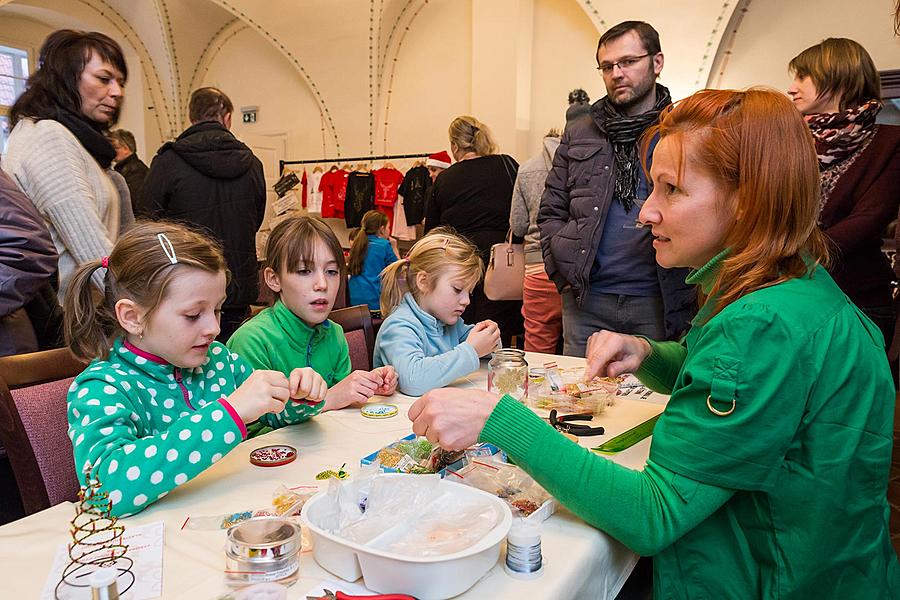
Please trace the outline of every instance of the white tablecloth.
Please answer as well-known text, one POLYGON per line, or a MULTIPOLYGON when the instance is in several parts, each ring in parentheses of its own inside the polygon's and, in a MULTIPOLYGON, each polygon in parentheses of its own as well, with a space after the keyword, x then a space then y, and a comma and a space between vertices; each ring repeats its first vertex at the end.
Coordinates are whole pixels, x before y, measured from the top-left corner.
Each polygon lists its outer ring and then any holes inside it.
MULTIPOLYGON (((281 483, 291 486, 315 483, 314 474, 346 464, 351 473, 358 469, 360 458, 412 432, 405 414, 414 399, 397 394, 384 400, 399 405, 401 415, 387 419, 366 419, 355 409, 325 413, 304 424, 281 429, 243 443, 211 468, 136 516, 121 520, 126 527, 161 520, 165 522, 163 598, 217 598, 228 590, 224 584, 224 532, 181 529, 187 517, 215 515, 268 506, 274 489, 281 483), (247 457, 253 448, 281 442, 298 448, 298 460, 282 467, 264 468, 251 465, 247 457)), ((481 581, 459 598, 469 599, 574 598, 614 598, 633 568, 638 556, 613 539, 561 509, 543 525, 542 546, 546 572, 538 579, 524 582, 507 576, 500 561, 481 581)), ((68 541, 68 524, 75 512, 72 503, 64 503, 0 528, 0 598, 39 598, 58 546, 68 541)), ((645 400, 625 396, 594 421, 606 428, 606 435, 584 438, 582 444, 592 447, 662 412, 666 398, 655 394, 645 400)), ((303 549, 300 580, 290 588, 289 598, 305 598, 305 593, 323 581, 338 579, 316 564, 310 548, 303 549)), ((632 468, 642 468, 648 456, 649 438, 611 459, 632 468)), ((526 356, 532 367, 552 358, 562 367, 583 366, 583 359, 533 354, 526 356)), ((454 386, 486 389, 487 372, 484 361, 481 370, 456 382, 454 386)))

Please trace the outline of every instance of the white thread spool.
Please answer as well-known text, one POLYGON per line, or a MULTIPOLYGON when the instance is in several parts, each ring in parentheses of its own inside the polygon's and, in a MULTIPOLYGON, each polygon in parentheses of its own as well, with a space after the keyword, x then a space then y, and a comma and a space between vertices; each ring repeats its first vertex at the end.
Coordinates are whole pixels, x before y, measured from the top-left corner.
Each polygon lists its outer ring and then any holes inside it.
POLYGON ((101 567, 92 572, 89 579, 89 583, 91 590, 91 596, 92 600, 119 600, 119 595, 117 585, 117 581, 119 573, 116 568, 108 567, 101 567))
POLYGON ((510 576, 520 579, 532 579, 542 576, 544 568, 541 551, 541 527, 540 523, 520 518, 516 518, 513 523, 507 537, 507 553, 504 568, 510 576))

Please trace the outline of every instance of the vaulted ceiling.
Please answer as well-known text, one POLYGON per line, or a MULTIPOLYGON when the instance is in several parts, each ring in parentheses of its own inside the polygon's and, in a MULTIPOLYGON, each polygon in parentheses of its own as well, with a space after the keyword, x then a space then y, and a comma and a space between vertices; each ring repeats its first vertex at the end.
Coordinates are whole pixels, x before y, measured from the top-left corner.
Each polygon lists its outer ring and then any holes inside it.
MULTIPOLYGON (((345 112, 347 105, 368 101, 370 123, 385 104, 385 81, 391 76, 392 64, 405 35, 429 0, 203 0, 0 0, 3 12, 40 21, 54 27, 109 30, 130 45, 145 74, 145 104, 154 110, 161 139, 172 137, 183 129, 187 98, 222 45, 233 36, 249 28, 273 45, 290 63, 314 95, 329 133, 336 136, 333 112, 345 112), (363 65, 366 77, 336 78, 329 74, 358 71, 363 65)), ((661 31, 690 27, 690 35, 679 43, 678 60, 667 63, 668 77, 696 88, 706 85, 725 31, 742 0, 694 0, 678 9, 655 15, 654 24, 661 31)), ((599 32, 622 20, 655 13, 659 0, 631 0, 627 3, 578 0, 579 4, 599 32)))

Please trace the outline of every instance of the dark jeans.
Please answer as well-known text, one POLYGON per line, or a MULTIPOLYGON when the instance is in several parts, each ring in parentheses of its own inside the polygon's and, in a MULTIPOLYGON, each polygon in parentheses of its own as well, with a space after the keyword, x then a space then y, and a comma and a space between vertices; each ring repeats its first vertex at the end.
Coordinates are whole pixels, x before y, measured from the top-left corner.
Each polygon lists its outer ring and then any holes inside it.
POLYGON ((610 294, 591 294, 587 295, 582 306, 578 307, 571 292, 564 292, 562 296, 563 302, 563 320, 564 354, 570 356, 585 357, 587 339, 594 333, 603 329, 624 334, 643 335, 655 340, 665 340, 664 318, 662 298, 658 296, 647 297, 610 294))
POLYGON ((860 307, 863 313, 873 321, 876 326, 880 329, 885 339, 886 347, 889 347, 893 339, 896 315, 892 306, 880 306, 878 307, 860 307))
POLYGON ((222 309, 220 320, 220 332, 216 339, 222 343, 226 343, 231 336, 244 321, 249 317, 250 313, 249 305, 245 307, 231 307, 222 309))
POLYGON ((651 557, 641 557, 615 600, 652 600, 653 594, 653 565, 651 557))

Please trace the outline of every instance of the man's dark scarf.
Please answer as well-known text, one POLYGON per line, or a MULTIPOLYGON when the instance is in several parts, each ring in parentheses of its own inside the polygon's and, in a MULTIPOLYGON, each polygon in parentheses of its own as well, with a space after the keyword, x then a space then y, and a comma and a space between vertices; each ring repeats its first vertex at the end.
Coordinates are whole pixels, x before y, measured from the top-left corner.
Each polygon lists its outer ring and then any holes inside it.
POLYGON ((600 127, 613 146, 616 167, 614 196, 620 201, 627 212, 634 206, 637 194, 641 166, 638 153, 637 143, 644 131, 658 121, 660 112, 672 102, 669 90, 664 86, 656 84, 656 101, 652 109, 644 113, 633 116, 624 115, 609 101, 608 96, 599 101, 599 110, 604 119, 600 127))

